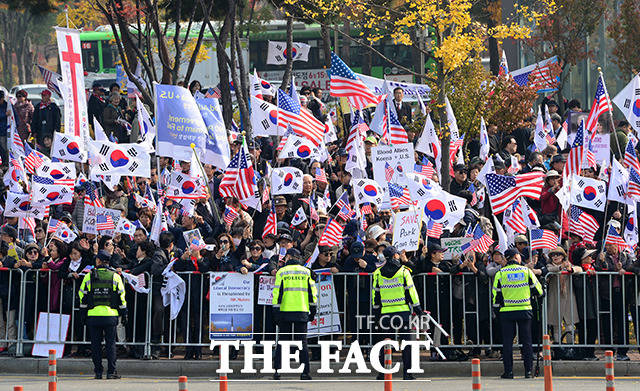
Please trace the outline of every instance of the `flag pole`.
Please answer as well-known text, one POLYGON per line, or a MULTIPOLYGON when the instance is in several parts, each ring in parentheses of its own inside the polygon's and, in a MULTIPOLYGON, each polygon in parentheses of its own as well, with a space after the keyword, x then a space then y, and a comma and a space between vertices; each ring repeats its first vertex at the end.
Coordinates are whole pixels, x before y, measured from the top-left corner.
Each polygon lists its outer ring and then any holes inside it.
MULTIPOLYGON (((617 137, 615 125, 613 121, 613 107, 607 90, 602 71, 602 67, 598 67, 597 69, 599 73, 599 77, 601 78, 603 83, 603 87, 605 91, 605 95, 607 100, 608 105, 612 108, 611 109, 608 116, 610 120, 612 126, 612 130, 616 144, 617 147, 620 154, 620 158, 622 158, 623 152, 620 147, 619 142, 617 137)), ((614 157, 615 159, 615 154, 614 157)))
POLYGON ((210 206, 212 214, 219 224, 221 222, 219 214, 213 200, 213 195, 212 195, 208 186, 208 180, 207 175, 197 154, 195 148, 195 144, 191 142, 190 146, 196 159, 196 161, 201 171, 204 176, 205 184, 205 188, 207 193, 208 199, 210 206))

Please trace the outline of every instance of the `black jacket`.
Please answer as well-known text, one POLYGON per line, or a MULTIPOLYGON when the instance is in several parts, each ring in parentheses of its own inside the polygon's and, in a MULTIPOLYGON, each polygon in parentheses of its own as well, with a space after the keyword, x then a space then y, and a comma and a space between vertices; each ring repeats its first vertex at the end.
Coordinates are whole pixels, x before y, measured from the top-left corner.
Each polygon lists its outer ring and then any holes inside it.
POLYGON ((397 113, 400 123, 404 126, 411 123, 412 119, 412 112, 411 107, 408 103, 404 102, 401 102, 400 107, 398 110, 398 105, 396 101, 394 99, 393 103, 397 113))
POLYGON ((32 132, 37 138, 38 143, 41 144, 45 136, 51 136, 53 139, 53 132, 60 132, 61 118, 61 113, 59 108, 53 101, 51 103, 43 108, 41 103, 35 107, 31 127, 32 132))

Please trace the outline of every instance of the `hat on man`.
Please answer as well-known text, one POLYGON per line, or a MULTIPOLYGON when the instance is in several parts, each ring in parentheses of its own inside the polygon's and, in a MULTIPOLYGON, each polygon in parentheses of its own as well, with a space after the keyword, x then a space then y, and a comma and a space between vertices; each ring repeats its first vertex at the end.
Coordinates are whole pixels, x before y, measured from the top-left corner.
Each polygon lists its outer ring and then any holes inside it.
POLYGON ((466 166, 463 164, 457 163, 459 164, 454 165, 453 170, 455 172, 466 171, 466 166))
POLYGON ((6 226, 2 227, 1 234, 7 235, 13 239, 16 239, 18 234, 17 230, 13 227, 9 225, 4 225, 6 226))
POLYGON ((373 239, 377 239, 380 236, 386 233, 385 232, 385 231, 381 226, 377 225, 371 225, 367 230, 367 234, 366 232, 367 238, 373 239))
POLYGON ((276 196, 274 202, 275 202, 275 206, 287 206, 287 202, 285 197, 281 196, 276 196))
POLYGON ((512 259, 518 254, 519 254, 518 250, 517 250, 513 248, 508 248, 504 253, 504 255, 507 260, 511 260, 512 259))
POLYGON ((548 171, 545 177, 545 179, 559 177, 561 176, 557 171, 552 169, 548 171))
POLYGON ((515 238, 514 242, 517 244, 520 243, 528 243, 527 237, 524 235, 517 235, 515 238))
POLYGON ((444 252, 445 250, 440 244, 434 243, 430 243, 428 246, 428 251, 429 253, 444 252))
POLYGON ((47 89, 43 89, 45 90, 41 91, 41 96, 51 96, 51 91, 47 89))
POLYGON ((383 254, 385 258, 390 258, 394 256, 394 255, 398 253, 397 249, 393 246, 388 246, 383 250, 383 254))
POLYGON ((362 258, 364 254, 364 250, 365 248, 363 243, 359 241, 356 241, 351 244, 350 249, 350 255, 355 258, 362 258))
POLYGON ((377 145, 377 140, 374 135, 369 135, 364 141, 365 143, 369 143, 375 145, 373 146, 377 145))

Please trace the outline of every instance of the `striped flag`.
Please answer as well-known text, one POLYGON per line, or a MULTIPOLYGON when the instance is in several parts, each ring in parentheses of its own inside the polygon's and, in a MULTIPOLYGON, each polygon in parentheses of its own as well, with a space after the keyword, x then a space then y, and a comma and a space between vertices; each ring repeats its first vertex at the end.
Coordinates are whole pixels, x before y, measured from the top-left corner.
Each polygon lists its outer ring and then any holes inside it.
POLYGON ((491 237, 484 232, 480 224, 476 224, 475 228, 473 230, 471 235, 472 239, 469 243, 466 243, 461 246, 461 251, 466 254, 471 251, 482 253, 486 253, 494 242, 491 237))
POLYGON ((627 197, 631 198, 635 200, 640 200, 640 174, 634 168, 630 167, 629 172, 629 181, 627 189, 627 197))
POLYGON ((90 181, 86 181, 82 184, 85 189, 84 205, 87 205, 97 207, 105 207, 101 200, 98 193, 97 188, 93 182, 90 181))
POLYGON ((58 83, 61 83, 62 76, 39 65, 37 65, 38 69, 39 69, 46 84, 48 89, 55 92, 62 97, 62 94, 58 83))
POLYGON ((531 250, 542 249, 554 249, 558 246, 559 240, 557 235, 553 231, 544 229, 532 229, 530 232, 530 244, 531 250))
POLYGON ((225 205, 224 219, 225 225, 229 228, 233 222, 239 215, 238 211, 228 205, 225 205))
POLYGON ((598 120, 601 114, 612 111, 612 106, 607 92, 605 83, 602 74, 600 74, 597 85, 594 100, 586 122, 586 131, 593 132, 597 127, 598 120))
POLYGON ((406 132, 404 128, 399 121, 397 113, 394 105, 387 101, 386 105, 388 113, 389 133, 389 140, 390 144, 399 144, 408 143, 408 137, 406 132))
POLYGON ((635 139, 635 136, 630 135, 629 139, 626 146, 623 162, 624 167, 630 167, 634 168, 636 172, 640 172, 640 163, 637 156, 635 148, 635 144, 637 143, 637 139, 635 139))
POLYGON ((355 110, 351 115, 351 126, 347 141, 345 148, 348 153, 351 149, 356 148, 359 135, 361 142, 366 137, 366 133, 369 129, 362 116, 359 110, 355 110))
POLYGON ((433 175, 435 172, 433 164, 429 160, 426 165, 415 164, 414 167, 414 171, 417 173, 427 177, 428 179, 432 179, 433 175))
POLYGON ((599 223, 595 218, 578 207, 572 204, 569 217, 569 231, 580 235, 584 240, 593 241, 594 236, 599 227, 599 223))
POLYGON ((519 197, 527 197, 539 200, 544 182, 545 173, 538 171, 534 171, 529 173, 512 176, 505 176, 492 173, 486 174, 489 196, 494 214, 502 213, 505 210, 519 197))
POLYGON ((605 246, 609 244, 610 245, 615 245, 618 249, 619 252, 626 250, 632 251, 632 249, 626 242, 612 225, 608 226, 607 234, 605 240, 605 246))
POLYGON ((330 82, 330 95, 336 97, 346 97, 353 108, 360 111, 370 105, 374 105, 378 103, 378 98, 355 74, 333 51, 331 55, 330 82))
MULTIPOLYGON (((295 99, 280 89, 277 90, 277 101, 279 110, 278 115, 278 126, 284 129, 290 126, 293 132, 299 136, 309 139, 317 146, 321 144, 324 137, 325 126, 312 115, 309 111, 301 106, 296 94, 295 99)), ((291 88, 296 89, 293 85, 291 88)))
POLYGON ((326 225, 325 229, 322 234, 318 243, 319 246, 336 246, 340 244, 342 240, 342 236, 344 228, 338 221, 334 219, 330 219, 326 225))
POLYGON ((222 197, 234 197, 241 201, 248 199, 256 195, 258 190, 255 181, 255 175, 247 148, 246 142, 243 138, 243 144, 239 151, 231 160, 226 170, 219 186, 219 192, 222 197))
POLYGON ((525 233, 527 229, 525 224, 523 215, 522 210, 522 204, 520 199, 516 199, 514 203, 504 211, 503 221, 504 225, 508 226, 516 232, 521 233, 525 233))
POLYGON ((63 224, 65 224, 61 221, 53 218, 49 220, 49 221, 47 229, 47 233, 51 233, 56 232, 59 227, 63 224))
POLYGON ((271 209, 266 221, 262 235, 263 240, 267 235, 271 234, 273 235, 277 235, 277 220, 274 203, 272 201, 271 205, 271 209))
POLYGON ((38 168, 47 161, 50 159, 40 152, 33 149, 28 143, 24 143, 24 148, 26 156, 24 162, 24 166, 28 174, 34 174, 37 168, 38 168))
POLYGON ((102 214, 98 214, 96 217, 96 228, 98 231, 111 230, 115 230, 115 226, 112 217, 109 215, 102 214))
POLYGON ((389 193, 391 204, 392 209, 396 209, 402 205, 406 205, 411 206, 412 202, 408 188, 394 183, 389 183, 388 186, 389 193))
POLYGON ((567 161, 564 168, 564 177, 569 178, 573 174, 579 175, 583 157, 584 147, 584 140, 585 124, 582 120, 578 127, 576 135, 573 143, 571 147, 567 161))
POLYGON ((371 209, 371 204, 368 202, 364 202, 366 203, 362 203, 360 207, 361 213, 364 215, 369 215, 373 214, 372 207, 371 209))
POLYGON ((390 166, 388 162, 385 162, 385 178, 387 182, 391 182, 395 173, 393 167, 390 166))
POLYGON ((321 168, 316 168, 315 173, 315 179, 317 182, 328 183, 327 177, 325 171, 321 168))
POLYGON ((432 221, 434 220, 429 219, 427 225, 427 236, 432 238, 439 239, 440 239, 441 236, 443 232, 443 225, 440 223, 432 221))

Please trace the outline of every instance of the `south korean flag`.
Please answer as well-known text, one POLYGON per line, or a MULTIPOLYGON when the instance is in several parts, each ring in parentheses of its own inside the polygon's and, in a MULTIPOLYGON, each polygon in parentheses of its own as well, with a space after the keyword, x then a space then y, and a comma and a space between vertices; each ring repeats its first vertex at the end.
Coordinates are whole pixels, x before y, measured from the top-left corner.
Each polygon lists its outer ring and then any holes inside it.
POLYGON ((206 190, 203 190, 203 185, 202 178, 192 176, 178 172, 172 172, 169 181, 166 191, 167 197, 171 199, 197 199, 206 197, 206 190))
POLYGON ((302 193, 303 174, 301 170, 293 167, 284 167, 282 168, 273 168, 271 175, 271 185, 272 195, 293 194, 297 194, 302 193))
POLYGON ((251 122, 254 136, 278 136, 278 107, 262 100, 252 96, 251 99, 251 122))
POLYGON ((358 206, 359 205, 368 202, 379 207, 382 203, 384 193, 382 187, 378 183, 373 180, 369 179, 357 179, 354 185, 353 189, 358 206))
POLYGON ((32 182, 32 202, 34 205, 41 206, 61 204, 70 204, 73 200, 73 185, 70 187, 64 184, 58 184, 52 179, 35 175, 33 175, 32 182))
POLYGON ((6 205, 3 213, 5 217, 33 217, 40 220, 44 219, 46 214, 46 208, 42 206, 33 206, 30 199, 32 194, 8 192, 7 194, 6 205))
POLYGON ((90 146, 91 172, 96 175, 116 174, 130 176, 136 176, 150 178, 150 156, 147 147, 141 144, 134 144, 130 143, 122 144, 118 144, 106 141, 89 141, 90 146))
POLYGON ((604 211, 607 198, 607 187, 604 181, 583 177, 575 175, 572 179, 570 198, 570 204, 600 211, 604 211))
POLYGON ((88 155, 83 141, 81 137, 77 137, 69 134, 65 134, 54 131, 53 144, 51 151, 51 156, 63 160, 78 162, 83 163, 87 161, 88 155))
MULTIPOLYGON (((283 65, 287 63, 288 54, 287 53, 287 46, 286 42, 278 41, 269 41, 269 44, 267 56, 267 64, 279 65, 283 65)), ((293 61, 308 61, 308 57, 310 49, 310 45, 298 42, 293 42, 291 57, 293 61)))
POLYGON ((293 134, 288 137, 286 142, 278 156, 280 158, 291 158, 308 159, 320 157, 320 149, 310 140, 293 134))

